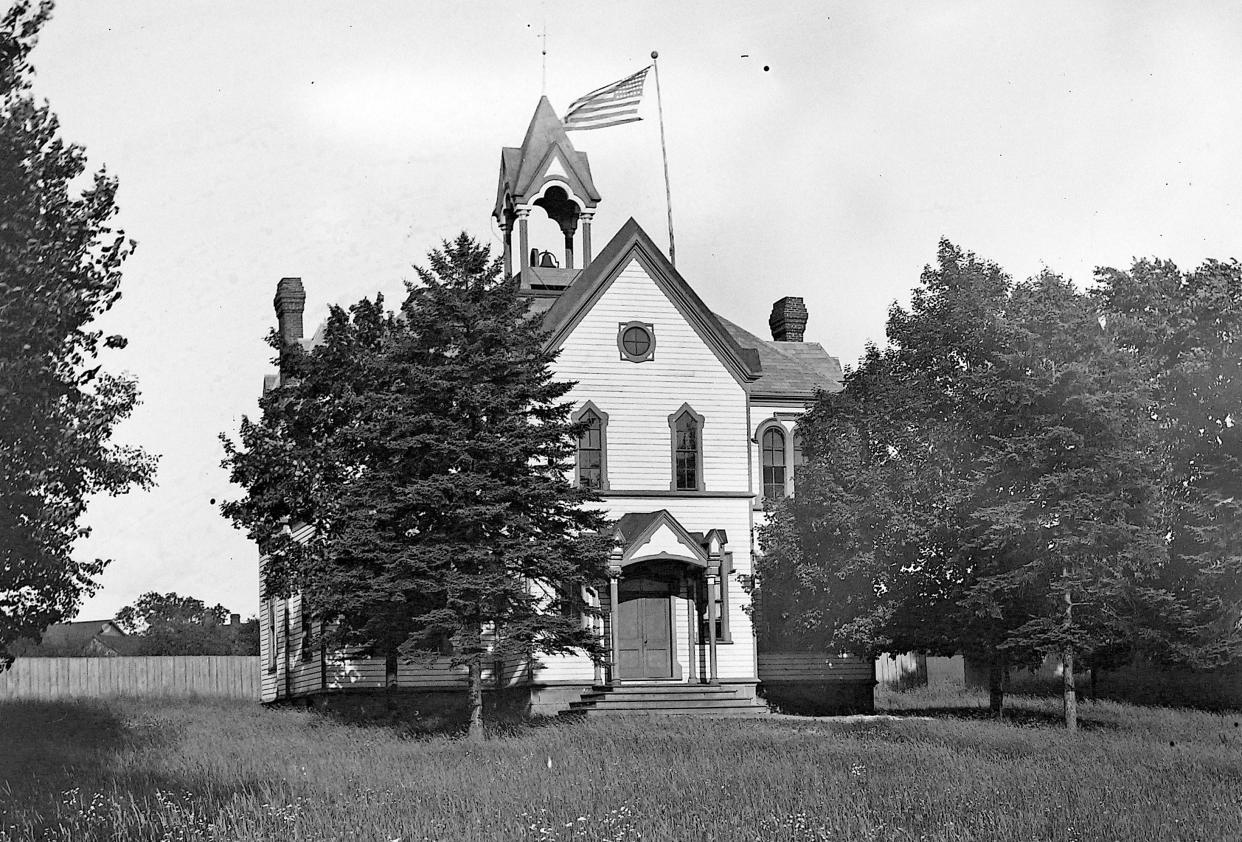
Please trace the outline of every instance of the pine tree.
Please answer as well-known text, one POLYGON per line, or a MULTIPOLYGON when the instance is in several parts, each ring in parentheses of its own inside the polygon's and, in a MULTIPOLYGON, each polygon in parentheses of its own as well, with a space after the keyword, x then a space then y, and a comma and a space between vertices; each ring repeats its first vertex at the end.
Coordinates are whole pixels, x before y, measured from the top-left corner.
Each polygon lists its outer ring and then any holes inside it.
POLYGON ((76 182, 86 171, 85 150, 60 138, 58 121, 46 104, 37 104, 30 93, 32 71, 28 57, 52 8, 47 2, 34 9, 20 1, 0 18, 0 669, 10 662, 8 645, 20 638, 37 638, 48 625, 74 616, 83 596, 92 593, 106 560, 75 560, 72 545, 90 531, 79 523, 91 494, 121 492, 151 483, 156 459, 141 450, 112 443, 113 430, 138 404, 138 390, 133 380, 104 372, 97 358, 102 349, 123 349, 126 340, 91 329, 91 322, 118 301, 122 265, 135 245, 113 226, 117 181, 101 169, 82 190, 76 182))
POLYGON ((331 314, 322 345, 307 353, 285 352, 289 383, 265 398, 261 423, 244 422, 240 447, 229 446, 227 462, 250 496, 224 508, 266 548, 268 593, 302 592, 321 617, 332 620, 337 643, 365 646, 388 655, 451 646, 453 661, 468 668, 472 735, 482 735, 483 668, 545 653, 584 650, 596 654, 597 642, 580 620, 590 610, 584 592, 604 581, 606 556, 613 543, 591 492, 571 486, 568 476, 580 426, 570 421, 571 404, 562 401, 573 384, 553 381, 543 335, 512 278, 504 278, 486 250, 464 234, 430 255, 397 315, 385 314, 381 299, 331 314), (289 521, 313 525, 314 538, 299 545, 282 532, 289 521))

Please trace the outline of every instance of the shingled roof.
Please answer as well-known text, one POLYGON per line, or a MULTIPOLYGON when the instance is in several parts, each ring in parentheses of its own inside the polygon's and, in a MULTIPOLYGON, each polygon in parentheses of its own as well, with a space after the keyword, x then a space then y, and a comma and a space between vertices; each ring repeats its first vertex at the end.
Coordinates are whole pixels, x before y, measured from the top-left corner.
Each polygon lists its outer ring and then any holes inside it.
POLYGON ((760 360, 762 376, 748 386, 751 395, 810 398, 818 388, 831 393, 842 389, 842 369, 838 359, 828 354, 818 342, 779 342, 763 339, 718 315, 717 319, 739 346, 755 349, 760 360))
POLYGON ((553 158, 559 156, 566 169, 560 176, 589 208, 594 208, 601 198, 593 182, 587 155, 576 150, 546 96, 540 98, 521 147, 502 147, 500 173, 493 215, 498 219, 503 219, 507 198, 522 204, 532 200, 539 191, 553 158))

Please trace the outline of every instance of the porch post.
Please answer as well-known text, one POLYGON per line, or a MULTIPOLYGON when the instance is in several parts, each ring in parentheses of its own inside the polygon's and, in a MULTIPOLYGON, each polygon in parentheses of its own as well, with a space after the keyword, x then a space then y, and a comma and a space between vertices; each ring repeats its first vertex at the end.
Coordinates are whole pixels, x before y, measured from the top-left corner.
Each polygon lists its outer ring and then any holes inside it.
POLYGON ((618 684, 620 679, 619 670, 619 639, 618 628, 619 606, 619 578, 621 574, 621 569, 619 565, 609 567, 610 600, 610 611, 611 655, 610 684, 618 684))
MULTIPOLYGON (((530 207, 524 207, 517 210, 519 234, 519 263, 521 271, 526 269, 530 266, 529 255, 528 220, 530 213, 530 207)), ((524 282, 528 279, 523 278, 524 282)))
POLYGON ((718 684, 716 629, 716 596, 718 584, 718 568, 713 567, 708 570, 707 581, 708 620, 707 630, 709 649, 709 684, 714 685, 718 684))
POLYGON ((689 598, 687 602, 687 620, 689 655, 688 682, 692 684, 697 683, 697 653, 696 640, 697 636, 696 607, 696 591, 695 582, 689 578, 686 583, 686 589, 689 598))
POLYGON ((507 216, 502 216, 502 222, 499 227, 502 233, 503 243, 503 259, 505 276, 513 275, 512 247, 512 219, 507 216))
MULTIPOLYGON (((604 621, 602 615, 594 614, 590 616, 591 629, 598 641, 602 643, 604 636, 604 621)), ((601 686, 604 682, 603 663, 598 657, 594 661, 594 686, 601 686)), ((598 589, 593 589, 592 608, 599 609, 601 601, 598 589)))
POLYGON ((585 210, 580 212, 580 219, 582 224, 583 246, 583 266, 584 268, 592 262, 591 226, 594 210, 585 210))

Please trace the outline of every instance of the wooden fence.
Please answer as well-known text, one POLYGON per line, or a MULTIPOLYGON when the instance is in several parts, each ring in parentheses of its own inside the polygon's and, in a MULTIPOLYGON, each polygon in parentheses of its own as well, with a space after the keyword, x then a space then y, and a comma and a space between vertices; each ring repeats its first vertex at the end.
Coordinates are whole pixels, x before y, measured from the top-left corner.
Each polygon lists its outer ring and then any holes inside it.
POLYGON ((892 690, 904 690, 926 685, 928 681, 926 662, 924 656, 914 653, 889 654, 885 653, 876 658, 876 679, 878 684, 892 690))
POLYGON ((125 656, 115 657, 18 658, 8 670, 0 673, 0 699, 45 699, 94 698, 119 696, 170 697, 208 696, 259 700, 260 660, 257 656, 125 656))
POLYGON ((870 682, 872 678, 871 661, 851 656, 809 652, 759 652, 758 657, 759 678, 766 683, 813 682, 844 683, 870 682))
MULTIPOLYGON (((797 682, 819 682, 838 683, 869 682, 872 678, 872 661, 850 656, 808 652, 760 652, 758 656, 759 677, 766 683, 797 682)), ((904 690, 929 684, 929 673, 936 673, 936 683, 940 682, 941 662, 948 659, 930 659, 918 653, 904 653, 895 655, 883 654, 874 660, 874 679, 878 685, 894 690, 904 690)))

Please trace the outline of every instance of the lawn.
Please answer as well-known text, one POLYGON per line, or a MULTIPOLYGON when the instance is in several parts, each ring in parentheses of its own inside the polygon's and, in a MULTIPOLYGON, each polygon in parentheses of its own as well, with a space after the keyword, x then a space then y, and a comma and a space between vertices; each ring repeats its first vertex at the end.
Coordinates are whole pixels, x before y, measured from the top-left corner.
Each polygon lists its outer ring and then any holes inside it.
POLYGON ((448 736, 404 738, 388 727, 348 725, 305 710, 273 709, 237 702, 120 700, 99 703, 0 703, 0 842, 20 840, 426 840, 1131 840, 1238 840, 1242 832, 1242 715, 1137 707, 1108 702, 1082 704, 1083 732, 1071 737, 1057 728, 1055 700, 1014 698, 1013 720, 988 720, 979 695, 920 693, 884 697, 898 717, 849 721, 815 719, 725 720, 657 719, 560 723, 520 728, 476 746, 448 736))

